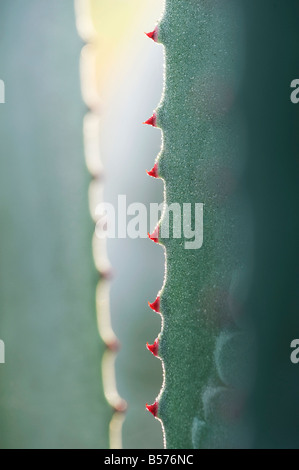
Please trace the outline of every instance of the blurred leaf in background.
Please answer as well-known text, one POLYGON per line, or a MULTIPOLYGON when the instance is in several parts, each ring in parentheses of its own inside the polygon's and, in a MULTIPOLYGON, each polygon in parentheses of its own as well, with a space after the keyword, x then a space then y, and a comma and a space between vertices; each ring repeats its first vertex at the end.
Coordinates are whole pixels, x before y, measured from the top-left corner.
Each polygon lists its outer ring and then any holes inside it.
POLYGON ((82 133, 83 118, 85 111, 80 92, 79 60, 82 44, 76 30, 73 0, 25 0, 2 0, 0 7, 0 75, 6 86, 6 103, 0 106, 0 212, 1 216, 0 235, 0 337, 6 344, 6 364, 0 366, 0 448, 107 448, 109 423, 112 413, 103 396, 101 377, 101 358, 104 348, 97 330, 95 303, 95 289, 98 277, 92 258, 91 245, 93 226, 88 209, 88 189, 90 177, 85 166, 82 133))
MULTIPOLYGON (((90 178, 85 167, 82 136, 82 127, 85 110, 81 96, 78 70, 81 42, 76 31, 73 1, 19 0, 3 0, 1 4, 0 77, 6 84, 6 104, 0 106, 0 210, 1 214, 0 277, 0 338, 4 340, 6 348, 6 364, 0 367, 0 448, 61 448, 108 447, 108 427, 112 412, 104 401, 101 379, 101 355, 105 348, 98 335, 95 313, 95 287, 98 279, 90 251, 93 226, 88 210, 88 189, 90 178)), ((152 29, 162 10, 162 1, 97 1, 91 2, 98 38, 98 91, 101 98, 102 130, 100 135, 106 176, 105 187, 105 200, 116 204, 118 194, 126 194, 128 202, 162 202, 162 187, 146 175, 145 169, 151 167, 160 148, 161 134, 141 125, 159 102, 162 90, 163 49, 149 41, 143 32, 152 29)), ((164 252, 146 240, 109 240, 109 256, 116 275, 111 291, 111 306, 114 328, 122 343, 117 362, 117 380, 120 392, 130 405, 124 427, 124 448, 149 448, 162 447, 162 427, 145 412, 145 401, 152 401, 159 391, 162 380, 161 364, 145 349, 146 341, 153 341, 160 330, 160 319, 147 306, 147 301, 154 299, 163 282, 164 268, 164 252)))
MULTIPOLYGON (((101 99, 102 128, 101 137, 101 147, 105 170, 105 183, 104 200, 117 206, 118 194, 127 196, 127 205, 134 202, 142 202, 149 208, 150 202, 163 202, 163 185, 147 176, 145 169, 151 169, 161 146, 161 136, 160 132, 141 124, 149 117, 161 98, 163 82, 163 49, 145 36, 144 32, 151 31, 162 13, 163 0, 100 0, 91 0, 94 23, 98 33, 97 54, 98 86, 101 99)), ((154 420, 145 409, 145 403, 153 401, 159 392, 162 382, 162 372, 161 363, 146 350, 146 342, 153 342, 161 329, 160 317, 152 312, 147 305, 148 300, 153 301, 162 286, 164 273, 164 254, 162 248, 156 246, 147 239, 126 239, 108 240, 109 257, 116 275, 111 287, 111 310, 113 327, 122 344, 116 363, 116 374, 119 393, 128 401, 128 411, 123 427, 123 448, 163 448, 162 432, 160 423, 154 420)))

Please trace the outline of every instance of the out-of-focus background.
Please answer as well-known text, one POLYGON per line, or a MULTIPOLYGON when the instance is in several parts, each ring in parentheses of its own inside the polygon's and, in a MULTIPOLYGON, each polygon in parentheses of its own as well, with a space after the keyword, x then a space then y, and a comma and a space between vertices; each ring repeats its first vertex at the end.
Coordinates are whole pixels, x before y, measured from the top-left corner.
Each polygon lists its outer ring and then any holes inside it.
MULTIPOLYGON (((91 255, 91 243, 94 226, 88 210, 88 189, 90 178, 84 160, 83 135, 83 119, 87 110, 81 96, 79 66, 81 49, 84 45, 77 32, 73 0, 2 0, 0 7, 0 78, 5 84, 5 104, 0 104, 0 238, 0 337, 5 343, 6 363, 0 365, 0 448, 48 448, 108 447, 109 407, 105 405, 101 385, 101 357, 104 347, 96 342, 98 337, 94 301, 97 278, 91 255)), ((142 125, 160 101, 163 84, 163 49, 145 36, 144 32, 153 29, 163 10, 163 0, 90 0, 90 9, 96 33, 96 80, 100 112, 100 148, 104 171, 104 201, 116 204, 118 195, 127 195, 127 203, 140 202, 147 204, 164 200, 162 183, 147 176, 146 170, 152 167, 161 145, 161 136, 158 130, 142 125)), ((146 342, 153 342, 161 328, 160 317, 149 309, 147 302, 153 301, 162 285, 164 273, 164 251, 146 239, 117 239, 108 241, 108 254, 114 274, 111 284, 110 305, 113 328, 122 345, 115 362, 118 392, 129 404, 123 427, 123 448, 159 448, 163 447, 161 427, 145 409, 145 403, 154 401, 162 385, 161 363, 146 350, 146 342)))
MULTIPOLYGON (((116 208, 118 194, 127 196, 127 203, 142 202, 149 208, 150 202, 163 202, 163 188, 162 183, 149 177, 144 170, 151 169, 161 146, 161 132, 141 124, 150 116, 160 100, 163 86, 163 49, 145 36, 144 32, 152 31, 163 10, 163 0, 144 1, 136 0, 91 0, 92 16, 98 35, 98 55, 97 60, 98 82, 102 111, 101 148, 105 174, 104 201, 113 203, 116 208)), ((161 387, 162 381, 161 363, 150 354, 145 347, 147 341, 153 343, 161 327, 159 315, 155 315, 148 307, 147 302, 154 300, 163 283, 164 269, 164 255, 163 250, 146 239, 127 239, 108 240, 108 255, 116 275, 111 287, 111 312, 113 328, 122 345, 116 364, 116 374, 119 393, 128 401, 127 416, 123 426, 123 444, 125 448, 145 447, 149 448, 162 447, 162 435, 160 423, 154 420, 145 409, 145 402, 153 402, 161 387)))

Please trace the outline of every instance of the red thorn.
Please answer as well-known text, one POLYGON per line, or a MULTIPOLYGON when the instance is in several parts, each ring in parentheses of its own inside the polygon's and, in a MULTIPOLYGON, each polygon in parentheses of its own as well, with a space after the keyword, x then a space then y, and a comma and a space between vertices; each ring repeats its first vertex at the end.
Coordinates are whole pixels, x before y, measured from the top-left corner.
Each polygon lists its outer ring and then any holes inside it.
POLYGON ((112 279, 113 279, 114 275, 114 271, 112 269, 108 268, 107 270, 101 271, 99 273, 101 278, 108 281, 112 279))
POLYGON ((153 403, 155 404, 150 405, 146 404, 146 408, 156 419, 158 412, 158 406, 159 406, 158 402, 153 403))
POLYGON ((151 345, 148 342, 147 344, 147 348, 156 358, 158 355, 159 346, 159 342, 158 338, 157 338, 154 343, 155 344, 151 345))
POLYGON ((127 402, 125 400, 121 399, 116 403, 115 403, 113 407, 116 412, 119 412, 124 413, 127 409, 127 402))
POLYGON ((120 347, 120 343, 117 338, 114 339, 108 342, 106 342, 106 345, 107 347, 110 351, 115 352, 119 351, 120 347))
POLYGON ((156 119, 157 117, 155 111, 153 114, 147 121, 143 122, 143 124, 152 125, 150 126, 156 127, 156 119))
POLYGON ((157 42, 158 36, 158 26, 156 26, 154 30, 152 32, 146 33, 145 33, 148 37, 156 42, 157 42))
POLYGON ((150 239, 156 243, 160 242, 159 241, 159 226, 157 225, 152 234, 148 233, 148 235, 149 239, 150 239))
POLYGON ((147 171, 147 174, 152 177, 157 178, 158 178, 158 163, 155 163, 154 167, 149 171, 147 171))
POLYGON ((160 313, 160 296, 157 296, 156 300, 152 303, 148 302, 149 307, 154 311, 157 313, 160 313))

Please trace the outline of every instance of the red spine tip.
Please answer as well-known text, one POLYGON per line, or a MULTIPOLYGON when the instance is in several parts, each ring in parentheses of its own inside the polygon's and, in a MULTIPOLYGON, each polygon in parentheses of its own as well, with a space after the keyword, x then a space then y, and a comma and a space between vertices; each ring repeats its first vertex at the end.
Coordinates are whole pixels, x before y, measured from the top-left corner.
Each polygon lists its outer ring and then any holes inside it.
POLYGON ((148 304, 151 309, 157 313, 160 313, 160 297, 159 295, 153 303, 151 303, 149 302, 148 304))
POLYGON ((147 174, 152 177, 157 178, 158 178, 158 163, 155 163, 154 167, 149 171, 147 171, 147 174))
POLYGON ((120 344, 117 338, 114 339, 108 342, 106 342, 106 345, 109 350, 113 352, 117 352, 120 348, 120 344))
POLYGON ((151 344, 147 343, 147 349, 156 357, 158 356, 159 346, 159 341, 160 340, 156 339, 153 345, 149 345, 151 344))
POLYGON ((114 273, 113 270, 108 268, 107 270, 103 271, 102 271, 99 273, 101 278, 103 278, 103 279, 108 281, 112 279, 114 277, 114 273))
POLYGON ((153 403, 155 404, 150 405, 146 404, 146 408, 156 419, 158 412, 158 406, 159 406, 158 402, 153 403))
POLYGON ((113 405, 115 411, 118 412, 124 413, 127 409, 127 402, 125 400, 121 399, 116 403, 113 405))
POLYGON ((152 234, 148 233, 148 235, 149 239, 155 242, 156 243, 160 242, 159 241, 159 226, 157 226, 154 230, 152 234))
POLYGON ((156 127, 156 113, 154 111, 153 115, 146 121, 142 123, 144 124, 151 125, 151 126, 156 127))
POLYGON ((148 37, 154 41, 157 42, 158 36, 158 27, 156 26, 154 30, 152 32, 146 33, 145 33, 147 37, 148 37))

